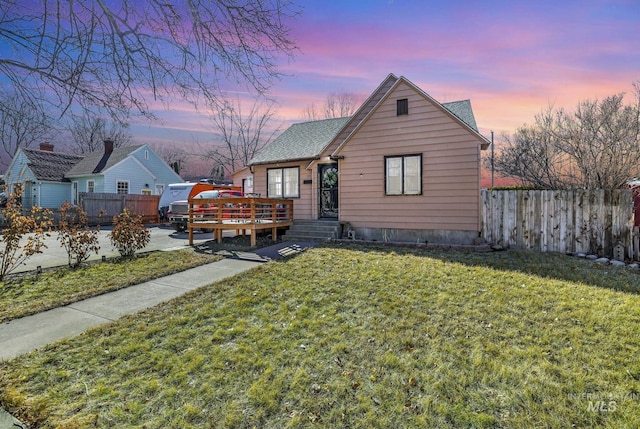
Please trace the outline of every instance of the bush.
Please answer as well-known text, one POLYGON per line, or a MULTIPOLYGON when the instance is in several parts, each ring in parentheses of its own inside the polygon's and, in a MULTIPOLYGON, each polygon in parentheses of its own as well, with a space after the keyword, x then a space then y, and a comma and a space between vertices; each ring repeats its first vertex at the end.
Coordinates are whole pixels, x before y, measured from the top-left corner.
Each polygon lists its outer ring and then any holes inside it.
POLYGON ((45 238, 50 236, 51 212, 38 206, 34 206, 28 215, 23 214, 21 202, 21 192, 19 191, 14 194, 9 195, 5 207, 0 210, 5 228, 0 236, 0 281, 4 280, 5 276, 21 265, 34 254, 42 253, 42 249, 47 247, 44 243, 45 238), (26 241, 20 242, 27 235, 26 241))
POLYGON ((66 201, 60 208, 60 218, 58 235, 57 239, 68 254, 68 267, 75 268, 79 267, 82 262, 88 259, 91 253, 98 253, 100 248, 99 244, 98 235, 99 229, 95 230, 91 230, 88 225, 88 216, 82 207, 78 207, 73 205, 66 201))
POLYGON ((131 213, 125 208, 122 213, 116 215, 113 219, 114 227, 111 233, 110 239, 112 244, 119 252, 122 257, 133 258, 135 252, 144 248, 150 242, 150 232, 144 226, 142 222, 142 216, 131 213))

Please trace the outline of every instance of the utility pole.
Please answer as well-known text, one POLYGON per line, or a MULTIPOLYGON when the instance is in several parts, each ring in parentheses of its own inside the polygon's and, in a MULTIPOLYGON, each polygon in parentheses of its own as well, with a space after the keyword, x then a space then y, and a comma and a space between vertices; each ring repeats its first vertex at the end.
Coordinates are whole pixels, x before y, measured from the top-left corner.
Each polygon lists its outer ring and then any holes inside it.
POLYGON ((493 189, 494 185, 494 132, 492 129, 491 134, 491 186, 493 189))

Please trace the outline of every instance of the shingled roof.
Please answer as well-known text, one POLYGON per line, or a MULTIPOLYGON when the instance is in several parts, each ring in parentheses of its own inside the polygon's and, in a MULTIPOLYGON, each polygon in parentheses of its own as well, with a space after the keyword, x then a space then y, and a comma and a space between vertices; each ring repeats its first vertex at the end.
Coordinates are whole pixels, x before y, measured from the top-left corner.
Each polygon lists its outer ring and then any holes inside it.
POLYGON ((472 109, 471 105, 470 100, 466 100, 455 101, 453 102, 441 103, 441 105, 451 112, 470 127, 478 133, 478 129, 472 109))
POLYGON ((330 119, 293 124, 262 150, 250 161, 249 165, 268 163, 285 160, 290 161, 316 158, 337 135, 347 122, 349 121, 350 117, 330 119))
POLYGON ((94 174, 98 174, 107 169, 124 160, 133 152, 144 145, 137 145, 135 146, 129 146, 114 148, 112 152, 106 154, 102 151, 93 152, 88 154, 79 162, 72 167, 66 174, 67 177, 72 177, 85 176, 94 174))
POLYGON ((58 153, 54 152, 31 149, 22 149, 22 151, 28 159, 28 166, 35 176, 37 180, 43 181, 64 182, 70 181, 64 177, 66 172, 79 162, 84 158, 82 156, 58 153))
MULTIPOLYGON (((337 118, 293 124, 272 142, 261 151, 250 161, 250 165, 269 163, 280 161, 291 161, 316 158, 338 134, 351 117, 337 118)), ((477 127, 469 99, 441 104, 444 107, 477 132, 477 127)))

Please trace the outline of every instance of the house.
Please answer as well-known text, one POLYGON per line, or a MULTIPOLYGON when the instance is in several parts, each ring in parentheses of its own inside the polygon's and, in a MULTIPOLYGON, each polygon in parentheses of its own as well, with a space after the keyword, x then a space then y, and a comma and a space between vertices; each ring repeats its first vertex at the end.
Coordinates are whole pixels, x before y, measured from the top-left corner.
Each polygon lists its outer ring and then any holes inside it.
POLYGON ((489 147, 489 141, 479 133, 469 100, 441 104, 407 79, 390 74, 351 117, 293 124, 253 158, 248 166, 253 175, 253 191, 265 197, 278 197, 294 199, 294 220, 336 220, 355 231, 355 237, 367 240, 469 244, 479 237, 481 225, 480 182, 480 151, 489 147))
POLYGON ((54 146, 48 143, 40 144, 40 150, 21 148, 17 151, 9 166, 5 175, 6 184, 10 192, 15 192, 19 186, 23 189, 23 206, 27 208, 36 205, 46 208, 58 208, 66 201, 78 203, 78 192, 162 195, 165 185, 183 181, 147 144, 114 148, 113 141, 107 139, 104 143, 104 151, 95 152, 84 155, 73 155, 54 152, 54 146))
POLYGON ((249 195, 253 194, 253 175, 250 170, 249 166, 245 166, 231 174, 232 181, 232 185, 244 193, 249 195))

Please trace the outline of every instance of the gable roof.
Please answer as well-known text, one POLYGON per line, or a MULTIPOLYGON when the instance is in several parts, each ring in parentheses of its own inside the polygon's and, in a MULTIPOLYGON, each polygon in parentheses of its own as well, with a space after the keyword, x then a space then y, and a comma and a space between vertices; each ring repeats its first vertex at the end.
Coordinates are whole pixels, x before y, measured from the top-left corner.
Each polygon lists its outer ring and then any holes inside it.
POLYGON ((392 87, 387 89, 381 97, 379 97, 376 105, 365 110, 365 105, 361 106, 353 117, 359 119, 350 125, 352 128, 347 136, 340 139, 339 143, 336 149, 332 151, 331 156, 337 156, 344 146, 363 124, 369 116, 371 116, 380 104, 384 102, 395 89, 402 84, 406 84, 419 94, 436 106, 449 115, 476 137, 480 142, 480 146, 481 150, 487 149, 490 143, 484 136, 479 133, 471 107, 470 100, 464 100, 447 103, 440 103, 420 88, 403 76, 395 79, 392 87))
POLYGON ((290 161, 310 159, 317 157, 337 135, 348 121, 350 117, 330 119, 293 124, 252 158, 248 165, 269 163, 279 161, 290 161))
POLYGON ((83 156, 58 153, 54 152, 23 148, 22 151, 25 155, 28 161, 28 166, 35 176, 37 180, 45 181, 64 182, 68 181, 65 177, 65 173, 71 168, 82 160, 83 156))
POLYGON ((353 116, 335 119, 330 119, 294 124, 252 158, 248 165, 264 164, 268 163, 316 159, 327 149, 333 154, 338 153, 344 144, 359 126, 376 108, 388 95, 391 91, 401 83, 406 83, 447 113, 481 140, 481 148, 485 149, 489 143, 487 139, 479 133, 471 105, 470 99, 444 103, 438 102, 403 76, 398 77, 390 73, 361 106, 353 116), (327 148, 333 143, 337 148, 327 148))
POLYGON ((93 152, 85 155, 83 159, 72 167, 66 174, 67 177, 75 177, 99 174, 127 158, 132 153, 145 145, 137 145, 135 146, 128 146, 116 148, 115 147, 111 153, 106 154, 102 151, 93 152))

